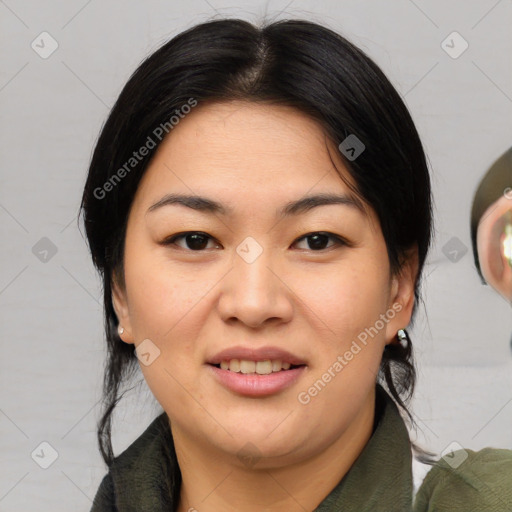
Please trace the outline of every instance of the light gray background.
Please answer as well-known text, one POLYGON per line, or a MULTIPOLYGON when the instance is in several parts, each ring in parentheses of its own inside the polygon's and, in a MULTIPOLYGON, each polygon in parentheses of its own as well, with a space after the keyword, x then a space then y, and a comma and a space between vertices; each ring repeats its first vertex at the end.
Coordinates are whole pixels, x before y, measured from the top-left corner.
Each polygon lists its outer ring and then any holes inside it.
MULTIPOLYGON (((236 6, 223 0, 158 1, 0 1, 2 61, 0 71, 1 132, 0 218, 3 249, 0 253, 0 327, 2 354, 0 417, 1 435, 0 512, 88 510, 106 469, 97 449, 95 427, 98 416, 104 355, 100 284, 75 221, 92 149, 101 126, 128 77, 145 56, 169 38, 195 24, 219 15, 257 21, 266 13, 277 18, 296 17, 318 21, 342 33, 372 55, 404 97, 416 123, 431 162, 435 200, 436 240, 426 269, 423 306, 411 333, 420 369, 413 409, 419 424, 418 440, 439 453, 454 440, 471 450, 489 446, 512 448, 512 360, 509 342, 512 329, 512 313, 508 304, 488 287, 481 286, 470 253, 469 212, 473 193, 486 168, 512 144, 511 0, 453 1, 300 1, 239 2, 236 6), (467 50, 456 59, 447 54, 440 43, 455 30, 470 44, 467 50), (48 469, 40 468, 30 455, 45 440, 58 452, 58 457, 48 469), (45 60, 30 47, 45 30, 58 42, 58 49, 45 60), (469 250, 458 262, 449 261, 441 249, 454 236, 469 250), (54 255, 34 254, 33 248, 43 236, 49 238, 58 250, 54 255)), ((115 417, 114 450, 120 454, 145 428, 161 409, 143 382, 124 399, 115 417)))

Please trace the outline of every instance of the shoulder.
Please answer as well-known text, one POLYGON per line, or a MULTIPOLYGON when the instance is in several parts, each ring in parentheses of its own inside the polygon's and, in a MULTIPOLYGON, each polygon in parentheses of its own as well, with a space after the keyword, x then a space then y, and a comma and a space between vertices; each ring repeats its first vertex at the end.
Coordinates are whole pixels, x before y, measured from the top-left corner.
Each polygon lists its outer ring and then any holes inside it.
POLYGON ((161 468, 163 451, 161 446, 168 445, 169 438, 172 439, 166 413, 163 413, 154 419, 144 432, 113 460, 108 472, 103 478, 98 489, 90 512, 116 512, 123 509, 122 504, 126 501, 127 495, 136 490, 140 486, 141 478, 141 472, 145 472, 148 476, 153 472, 157 474, 161 473, 161 468))
POLYGON ((498 512, 512 511, 512 450, 491 448, 485 448, 478 451, 467 449, 456 450, 445 455, 434 464, 424 479, 416 495, 414 507, 414 512, 469 512, 494 511, 498 512))
POLYGON ((90 512, 117 512, 117 508, 115 504, 115 495, 114 491, 112 478, 110 472, 104 476, 96 493, 90 512))

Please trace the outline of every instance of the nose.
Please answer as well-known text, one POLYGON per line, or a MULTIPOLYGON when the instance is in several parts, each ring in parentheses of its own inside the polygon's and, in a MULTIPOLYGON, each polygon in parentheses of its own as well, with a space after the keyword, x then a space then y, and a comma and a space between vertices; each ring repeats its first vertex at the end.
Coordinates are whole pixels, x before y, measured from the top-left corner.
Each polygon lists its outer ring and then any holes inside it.
POLYGON ((245 251, 239 248, 233 258, 233 268, 221 282, 221 294, 218 304, 219 313, 224 321, 232 323, 238 321, 252 328, 257 328, 270 321, 287 323, 291 319, 293 311, 293 295, 290 284, 286 282, 286 277, 282 278, 284 273, 279 271, 280 266, 276 264, 278 259, 272 257, 269 250, 255 249, 254 245, 249 244, 249 249, 245 251))

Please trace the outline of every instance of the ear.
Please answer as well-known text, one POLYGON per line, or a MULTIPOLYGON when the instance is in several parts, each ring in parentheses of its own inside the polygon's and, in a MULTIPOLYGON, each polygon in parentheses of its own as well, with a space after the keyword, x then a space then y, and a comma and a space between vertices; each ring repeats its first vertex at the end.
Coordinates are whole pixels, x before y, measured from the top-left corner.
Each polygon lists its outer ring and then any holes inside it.
POLYGON ((124 343, 133 344, 134 342, 127 299, 125 286, 120 284, 114 272, 112 279, 112 303, 119 322, 118 325, 124 329, 123 334, 118 334, 124 343))
POLYGON ((406 328, 410 323, 415 300, 414 290, 419 266, 418 249, 417 245, 415 245, 404 254, 401 268, 396 275, 391 276, 391 282, 389 304, 387 315, 390 319, 386 328, 386 344, 394 343, 398 343, 397 333, 399 329, 406 328))

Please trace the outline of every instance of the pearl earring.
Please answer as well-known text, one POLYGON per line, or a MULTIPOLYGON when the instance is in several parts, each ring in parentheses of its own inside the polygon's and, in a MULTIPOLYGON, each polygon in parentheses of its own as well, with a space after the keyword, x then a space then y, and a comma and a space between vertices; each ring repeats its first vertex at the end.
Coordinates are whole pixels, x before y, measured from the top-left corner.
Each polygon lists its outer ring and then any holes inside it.
POLYGON ((401 345, 405 347, 407 344, 408 339, 408 335, 405 329, 399 329, 397 333, 398 339, 401 345))
POLYGON ((119 335, 122 335, 124 333, 124 329, 121 325, 120 327, 119 325, 118 330, 119 335))

